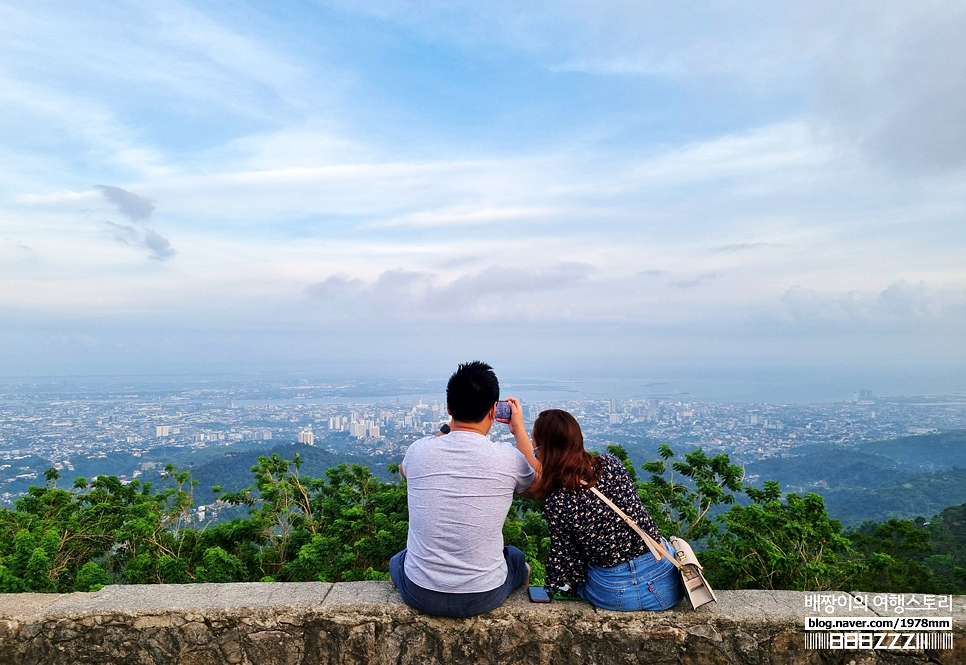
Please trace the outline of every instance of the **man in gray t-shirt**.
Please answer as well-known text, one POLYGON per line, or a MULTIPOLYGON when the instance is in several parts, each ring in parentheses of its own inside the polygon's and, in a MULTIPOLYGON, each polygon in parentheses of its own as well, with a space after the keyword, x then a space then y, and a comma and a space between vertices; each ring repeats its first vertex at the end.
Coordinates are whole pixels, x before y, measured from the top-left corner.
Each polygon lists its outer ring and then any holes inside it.
POLYGON ((530 572, 520 549, 503 545, 502 527, 514 493, 524 494, 536 478, 534 471, 517 448, 493 442, 486 435, 494 423, 500 385, 491 367, 479 361, 460 365, 447 384, 447 406, 452 419, 449 433, 416 441, 408 448, 401 470, 408 483, 409 527, 407 547, 390 561, 390 576, 407 604, 426 613, 444 616, 473 616, 499 606, 513 590, 526 583, 530 572))

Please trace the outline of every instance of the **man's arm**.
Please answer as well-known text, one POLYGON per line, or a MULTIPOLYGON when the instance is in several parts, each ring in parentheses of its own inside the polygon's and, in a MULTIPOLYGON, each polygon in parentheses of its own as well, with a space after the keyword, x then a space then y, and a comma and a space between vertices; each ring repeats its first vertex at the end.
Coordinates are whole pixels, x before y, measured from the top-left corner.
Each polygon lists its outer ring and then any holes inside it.
POLYGON ((518 496, 529 499, 540 499, 543 497, 537 496, 534 492, 534 488, 537 484, 540 478, 540 474, 537 472, 535 472, 533 481, 531 484, 524 492, 518 493, 518 496))

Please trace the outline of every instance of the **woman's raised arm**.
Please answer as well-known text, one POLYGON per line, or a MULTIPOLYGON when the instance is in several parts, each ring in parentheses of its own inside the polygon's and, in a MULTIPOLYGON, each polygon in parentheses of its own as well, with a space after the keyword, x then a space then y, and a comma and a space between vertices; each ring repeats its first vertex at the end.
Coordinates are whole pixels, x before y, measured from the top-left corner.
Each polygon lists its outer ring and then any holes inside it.
POLYGON ((542 470, 542 466, 535 456, 533 445, 528 435, 524 424, 522 408, 519 401, 515 398, 509 396, 506 401, 509 403, 511 410, 511 416, 509 424, 510 430, 514 437, 518 449, 524 456, 532 468, 539 474, 542 470))

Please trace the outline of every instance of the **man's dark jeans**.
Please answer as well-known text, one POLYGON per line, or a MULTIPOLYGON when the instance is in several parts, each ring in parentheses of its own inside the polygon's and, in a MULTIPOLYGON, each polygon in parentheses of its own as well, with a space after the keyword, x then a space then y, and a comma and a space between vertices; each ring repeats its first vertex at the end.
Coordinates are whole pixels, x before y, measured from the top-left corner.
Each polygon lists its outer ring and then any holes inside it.
POLYGON ((389 570, 392 581, 399 591, 405 603, 413 608, 430 615, 459 618, 470 617, 487 612, 503 604, 511 592, 523 585, 527 579, 527 567, 524 552, 513 546, 504 546, 504 554, 508 570, 507 578, 503 585, 489 591, 474 593, 446 593, 425 589, 413 583, 406 577, 404 569, 407 550, 401 551, 390 560, 389 570))

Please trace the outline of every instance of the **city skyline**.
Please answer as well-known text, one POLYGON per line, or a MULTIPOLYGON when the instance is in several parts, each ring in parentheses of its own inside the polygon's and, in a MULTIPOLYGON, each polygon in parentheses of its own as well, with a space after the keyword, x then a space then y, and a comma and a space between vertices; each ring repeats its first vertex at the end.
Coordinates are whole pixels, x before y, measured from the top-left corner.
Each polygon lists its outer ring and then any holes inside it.
MULTIPOLYGON (((178 382, 173 376, 167 383, 145 379, 123 382, 28 381, 11 391, 0 390, 0 505, 10 505, 32 485, 42 483, 49 468, 58 471, 63 488, 73 485, 75 479, 114 475, 122 482, 163 483, 162 472, 169 463, 197 474, 199 519, 203 521, 220 509, 209 484, 247 484, 249 469, 259 455, 303 456, 317 475, 339 463, 360 463, 385 476, 413 441, 436 432, 448 419, 442 387, 432 382, 375 384, 256 378, 178 382)), ((607 387, 548 382, 507 385, 507 393, 522 398, 524 422, 529 426, 545 408, 563 408, 578 418, 587 447, 598 452, 620 444, 639 462, 657 456, 657 446, 665 443, 681 454, 700 446, 708 454, 724 453, 745 469, 745 482, 759 485, 763 469, 794 468, 780 472, 785 491, 831 491, 844 479, 836 471, 863 456, 862 472, 844 481, 851 487, 874 481, 891 486, 904 510, 934 511, 964 499, 962 485, 945 485, 945 470, 955 474, 962 466, 966 395, 939 397, 879 397, 864 389, 848 401, 819 404, 753 404, 694 400, 687 396, 605 397, 607 387), (906 473, 937 473, 916 478, 896 490, 906 473), (815 455, 836 457, 840 462, 814 465, 815 455), (933 488, 918 494, 924 484, 933 488)), ((510 447, 515 441, 506 424, 495 423, 487 436, 510 447)), ((833 492, 828 499, 842 509, 848 502, 833 492)))
POLYGON ((961 232, 966 206, 966 86, 966 8, 939 2, 721 6, 712 2, 672 8, 656 3, 366 3, 364 7, 333 0, 274 7, 255 4, 48 2, 0 3, 0 241, 0 378, 50 375, 289 371, 305 367, 342 376, 445 377, 458 362, 483 358, 502 375, 774 384, 778 401, 797 387, 832 400, 865 388, 882 395, 966 391, 966 236, 961 232))

